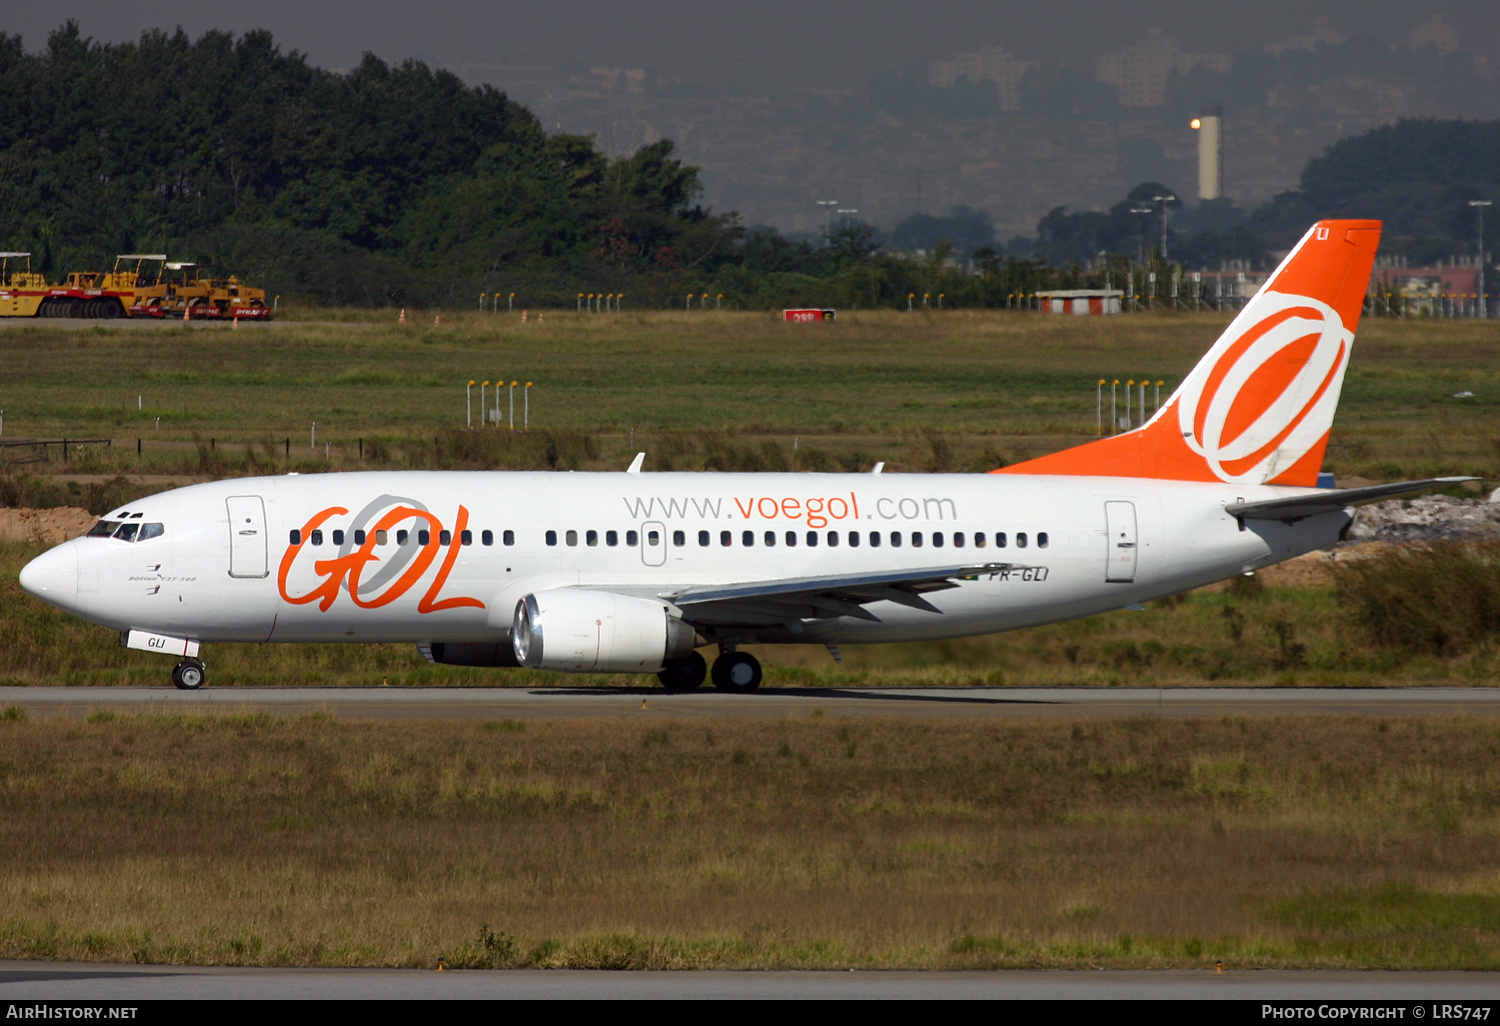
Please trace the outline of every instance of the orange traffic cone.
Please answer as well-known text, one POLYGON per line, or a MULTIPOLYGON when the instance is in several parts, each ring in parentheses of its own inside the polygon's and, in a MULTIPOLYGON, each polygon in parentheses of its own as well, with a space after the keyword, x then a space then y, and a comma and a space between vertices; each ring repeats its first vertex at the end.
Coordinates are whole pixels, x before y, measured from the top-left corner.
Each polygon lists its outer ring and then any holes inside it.
POLYGON ((238 330, 237 329, 240 322, 240 318, 236 312, 232 317, 232 329, 238 330))
POLYGON ((189 307, 185 305, 183 309, 182 320, 184 322, 189 322, 189 307))
POLYGON ((401 308, 398 320, 398 325, 405 325, 407 321, 405 308, 401 308))
POLYGON ((441 317, 440 313, 435 316, 434 323, 434 327, 437 328, 441 326, 441 317))
POLYGON ((523 309, 523 314, 522 318, 523 324, 527 322, 529 318, 529 309, 523 309))

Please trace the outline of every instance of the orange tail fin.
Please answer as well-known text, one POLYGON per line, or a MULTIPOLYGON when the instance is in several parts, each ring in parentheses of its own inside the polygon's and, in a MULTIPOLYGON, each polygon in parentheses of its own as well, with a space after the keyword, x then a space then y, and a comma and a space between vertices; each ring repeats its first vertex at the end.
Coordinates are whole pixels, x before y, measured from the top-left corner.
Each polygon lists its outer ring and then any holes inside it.
POLYGON ((1312 227, 1159 411, 1142 428, 998 470, 993 473, 1136 477, 1191 481, 1312 486, 1316 484, 1381 233, 1380 221, 1324 220, 1312 227))

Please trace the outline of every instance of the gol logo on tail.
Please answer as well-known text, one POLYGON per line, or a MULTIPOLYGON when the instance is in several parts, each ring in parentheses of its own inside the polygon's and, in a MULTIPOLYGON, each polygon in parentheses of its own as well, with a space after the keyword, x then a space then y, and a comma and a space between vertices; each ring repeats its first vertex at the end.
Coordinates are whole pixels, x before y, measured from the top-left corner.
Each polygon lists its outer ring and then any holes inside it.
POLYGON ((1322 440, 1330 428, 1353 338, 1333 308, 1309 297, 1265 292, 1255 310, 1263 316, 1222 340, 1221 356, 1195 373, 1201 379, 1183 383, 1177 417, 1184 441, 1205 460, 1215 476, 1226 482, 1262 483, 1294 464, 1322 440))
MULTIPOLYGON (((278 578, 279 595, 289 603, 301 605, 317 602, 321 612, 329 610, 342 590, 346 590, 351 601, 360 608, 371 609, 386 606, 406 594, 424 577, 444 547, 440 540, 443 524, 429 511, 402 504, 388 511, 371 526, 362 545, 342 555, 313 563, 313 571, 322 581, 305 595, 290 595, 287 580, 313 532, 333 517, 349 514, 344 507, 329 507, 312 516, 303 527, 298 542, 288 547, 280 563, 278 578), (408 555, 409 563, 392 582, 373 594, 361 595, 361 580, 371 564, 383 561, 376 551, 377 541, 391 529, 408 521, 426 522, 430 540, 414 549, 398 546, 396 552, 408 555)), ((463 532, 467 529, 469 513, 466 507, 459 505, 454 529, 441 563, 416 608, 422 614, 463 607, 484 608, 484 603, 472 597, 438 598, 457 559, 463 532)), ((381 588, 384 580, 375 580, 373 588, 381 588)))

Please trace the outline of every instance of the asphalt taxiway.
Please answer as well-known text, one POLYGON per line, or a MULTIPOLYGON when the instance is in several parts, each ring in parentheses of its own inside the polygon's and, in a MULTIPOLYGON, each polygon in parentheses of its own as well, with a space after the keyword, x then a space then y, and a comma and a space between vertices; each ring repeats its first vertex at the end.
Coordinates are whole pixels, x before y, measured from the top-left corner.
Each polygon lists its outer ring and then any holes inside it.
POLYGON ((1189 1000, 1459 1002, 1488 1004, 1500 996, 1500 972, 1289 971, 1094 971, 991 971, 935 972, 902 971, 638 972, 561 970, 435 971, 406 969, 286 969, 235 967, 197 967, 5 961, 0 962, 0 1002, 91 1000, 118 1002, 166 999, 593 999, 608 1000, 717 999, 1185 999, 1189 1000))
POLYGON ((103 708, 123 713, 256 711, 285 716, 321 711, 352 719, 537 719, 597 717, 774 718, 807 716, 819 710, 827 716, 929 718, 1093 718, 1306 715, 1385 717, 1400 716, 1449 716, 1500 717, 1500 688, 1020 688, 771 688, 748 694, 723 694, 710 689, 681 695, 650 688, 565 687, 506 688, 306 687, 208 687, 192 693, 169 687, 0 687, 0 707, 19 706, 30 714, 82 716, 103 708))

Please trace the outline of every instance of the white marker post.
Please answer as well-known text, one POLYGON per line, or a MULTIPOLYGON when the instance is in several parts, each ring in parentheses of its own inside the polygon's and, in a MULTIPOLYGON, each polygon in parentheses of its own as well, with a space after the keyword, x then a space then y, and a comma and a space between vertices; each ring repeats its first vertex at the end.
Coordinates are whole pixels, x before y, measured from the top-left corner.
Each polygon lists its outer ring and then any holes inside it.
POLYGON ((310 444, 310 448, 315 451, 316 445, 316 424, 314 421, 311 425, 310 444))
POLYGON ((472 378, 467 382, 466 389, 466 428, 472 431, 472 398, 471 391, 476 382, 472 378))
POLYGON ((1096 436, 1102 436, 1102 386, 1106 383, 1105 379, 1098 379, 1096 390, 1096 436))
POLYGON ((525 383, 523 394, 523 430, 529 433, 529 393, 534 384, 529 381, 525 383))
POLYGON ((509 430, 514 431, 514 389, 519 383, 514 380, 510 382, 508 394, 509 402, 509 430))
POLYGON ((1131 410, 1131 400, 1135 381, 1131 379, 1126 381, 1126 399, 1125 426, 1126 430, 1130 429, 1132 425, 1131 410))

